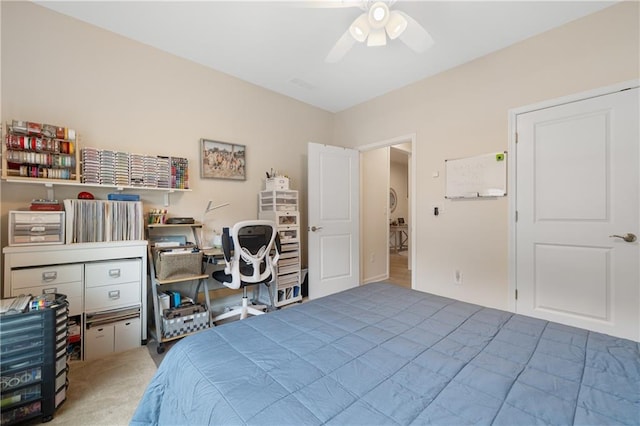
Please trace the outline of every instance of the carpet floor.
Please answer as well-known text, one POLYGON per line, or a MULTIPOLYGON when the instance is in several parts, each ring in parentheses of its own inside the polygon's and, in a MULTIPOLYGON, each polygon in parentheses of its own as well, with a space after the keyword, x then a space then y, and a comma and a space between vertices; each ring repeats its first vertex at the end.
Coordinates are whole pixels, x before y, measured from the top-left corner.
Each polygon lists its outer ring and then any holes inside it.
MULTIPOLYGON (((97 360, 71 363, 69 373, 69 386, 67 390, 67 400, 58 408, 50 425, 84 426, 89 425, 128 425, 148 383, 156 372, 156 365, 152 359, 146 346, 124 352, 116 353, 97 360)), ((39 421, 32 424, 41 424, 39 421)))

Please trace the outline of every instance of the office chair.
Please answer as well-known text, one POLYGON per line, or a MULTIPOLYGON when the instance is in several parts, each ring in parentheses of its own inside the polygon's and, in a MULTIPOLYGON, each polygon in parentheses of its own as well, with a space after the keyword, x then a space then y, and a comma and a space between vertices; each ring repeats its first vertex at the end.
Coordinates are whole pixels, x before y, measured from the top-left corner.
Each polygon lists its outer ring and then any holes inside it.
POLYGON ((229 311, 215 317, 214 322, 239 315, 241 320, 250 315, 259 315, 265 312, 248 305, 247 286, 265 284, 268 290, 270 305, 274 306, 271 284, 276 284, 277 271, 276 267, 281 251, 279 236, 274 222, 267 220, 250 220, 236 223, 231 229, 223 228, 222 245, 226 265, 224 270, 214 271, 212 275, 214 279, 232 289, 243 289, 242 305, 234 307, 229 311))

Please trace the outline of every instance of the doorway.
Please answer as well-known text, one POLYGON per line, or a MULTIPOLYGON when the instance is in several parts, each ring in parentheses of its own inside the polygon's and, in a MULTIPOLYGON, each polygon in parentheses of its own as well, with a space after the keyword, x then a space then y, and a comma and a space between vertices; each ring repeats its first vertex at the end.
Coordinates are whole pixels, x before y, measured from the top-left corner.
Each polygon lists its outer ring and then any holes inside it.
POLYGON ((361 157, 361 255, 360 260, 361 282, 365 284, 385 280, 412 289, 413 234, 414 228, 411 218, 415 216, 412 201, 415 187, 413 174, 415 158, 411 154, 415 141, 415 135, 409 135, 360 147, 361 157))
POLYGON ((409 260, 409 251, 410 241, 408 229, 410 200, 409 195, 409 160, 411 156, 410 147, 404 144, 389 146, 389 169, 390 173, 389 200, 389 264, 388 268, 389 274, 388 281, 407 288, 411 288, 411 276, 409 260))

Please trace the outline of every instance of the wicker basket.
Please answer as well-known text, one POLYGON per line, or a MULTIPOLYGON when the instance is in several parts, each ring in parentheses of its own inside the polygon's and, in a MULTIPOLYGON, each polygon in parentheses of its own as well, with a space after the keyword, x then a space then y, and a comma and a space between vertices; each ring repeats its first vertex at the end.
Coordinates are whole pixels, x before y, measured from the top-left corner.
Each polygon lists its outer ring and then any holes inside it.
POLYGON ((155 263, 157 279, 164 280, 179 279, 194 275, 200 275, 202 272, 202 252, 168 252, 158 251, 156 254, 156 259, 155 263))

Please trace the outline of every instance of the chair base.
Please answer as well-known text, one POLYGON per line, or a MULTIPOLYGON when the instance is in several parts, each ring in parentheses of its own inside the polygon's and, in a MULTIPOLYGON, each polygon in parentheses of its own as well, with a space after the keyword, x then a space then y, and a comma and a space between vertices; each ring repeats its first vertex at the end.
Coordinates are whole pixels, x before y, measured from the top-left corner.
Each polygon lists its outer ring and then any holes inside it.
POLYGON ((246 319, 250 315, 260 315, 264 314, 265 305, 255 305, 249 306, 247 297, 242 297, 242 306, 235 306, 229 311, 219 315, 213 318, 213 322, 216 322, 239 315, 240 315, 240 320, 246 319))

